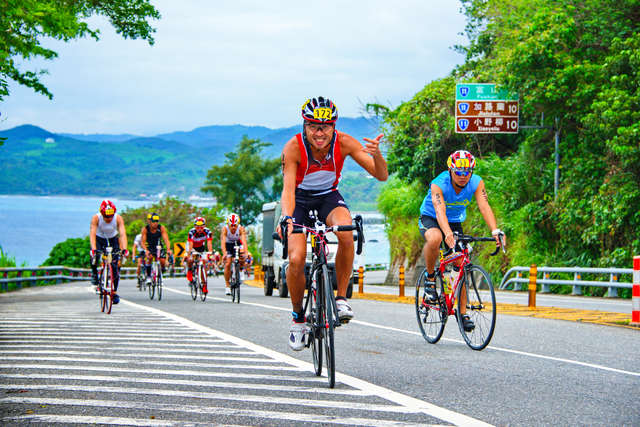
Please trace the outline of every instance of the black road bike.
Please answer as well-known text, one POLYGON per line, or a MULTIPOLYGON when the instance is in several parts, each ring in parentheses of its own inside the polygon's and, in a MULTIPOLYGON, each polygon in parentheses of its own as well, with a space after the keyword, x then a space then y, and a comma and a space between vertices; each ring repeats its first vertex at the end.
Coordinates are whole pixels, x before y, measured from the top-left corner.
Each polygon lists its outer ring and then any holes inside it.
MULTIPOLYGON (((315 222, 314 227, 308 227, 298 224, 294 224, 292 233, 309 233, 311 238, 312 262, 306 280, 306 295, 303 309, 309 329, 305 345, 311 348, 316 376, 321 376, 323 367, 323 353, 325 358, 328 383, 330 388, 335 387, 335 362, 334 329, 341 325, 337 315, 337 309, 335 297, 326 257, 328 252, 326 235, 331 232, 356 231, 357 246, 356 253, 360 256, 364 240, 362 218, 359 214, 355 216, 352 225, 341 225, 329 227, 317 219, 317 212, 310 212, 310 219, 315 222)), ((283 233, 283 259, 287 259, 288 251, 288 242, 287 233, 283 233)), ((287 230, 287 224, 284 222, 280 224, 282 230, 287 230)), ((274 233, 273 237, 280 240, 279 234, 274 233)))

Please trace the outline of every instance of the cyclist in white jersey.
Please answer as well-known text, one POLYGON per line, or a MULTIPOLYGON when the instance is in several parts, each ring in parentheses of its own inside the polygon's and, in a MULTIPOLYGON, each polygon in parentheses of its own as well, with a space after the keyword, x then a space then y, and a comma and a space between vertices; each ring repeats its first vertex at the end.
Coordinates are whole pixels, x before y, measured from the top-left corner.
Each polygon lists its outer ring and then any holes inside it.
MULTIPOLYGON (((113 258, 114 284, 114 290, 117 291, 119 280, 119 274, 120 258, 118 254, 120 248, 124 248, 122 252, 123 257, 128 257, 126 229, 122 217, 116 214, 116 206, 109 200, 103 200, 100 206, 99 212, 93 215, 90 225, 90 249, 92 276, 92 282, 96 287, 98 284, 98 278, 97 267, 99 258, 97 255, 104 252, 107 246, 111 246, 115 254, 113 258)), ((116 305, 119 301, 119 297, 115 294, 113 302, 116 305)))
MULTIPOLYGON (((142 265, 144 261, 145 255, 145 250, 142 244, 142 234, 140 233, 135 236, 132 251, 132 257, 136 259, 137 265, 137 272, 136 274, 139 278, 142 265)), ((138 282, 137 288, 141 286, 138 282)))
POLYGON ((226 296, 231 294, 230 287, 230 278, 231 274, 230 269, 231 259, 235 256, 234 249, 235 245, 240 245, 241 247, 239 254, 240 258, 240 269, 242 270, 245 255, 248 251, 246 233, 245 228, 240 225, 240 219, 238 215, 232 212, 227 218, 226 223, 221 232, 221 248, 223 253, 222 255, 224 262, 225 292, 226 296))

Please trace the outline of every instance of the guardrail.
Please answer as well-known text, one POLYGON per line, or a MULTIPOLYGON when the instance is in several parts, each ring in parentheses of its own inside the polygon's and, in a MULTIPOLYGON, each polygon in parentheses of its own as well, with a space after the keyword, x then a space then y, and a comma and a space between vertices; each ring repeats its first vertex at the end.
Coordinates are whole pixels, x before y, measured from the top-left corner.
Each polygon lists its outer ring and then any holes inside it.
MULTIPOLYGON (((63 266, 45 266, 43 267, 8 267, 0 268, 0 290, 4 292, 8 291, 9 283, 15 283, 17 288, 28 287, 35 285, 39 282, 47 284, 60 283, 67 281, 87 281, 91 280, 91 269, 83 268, 75 268, 63 266)), ((120 271, 121 273, 121 278, 126 279, 136 278, 136 267, 122 267, 120 271)), ((184 276, 184 267, 175 267, 173 276, 184 276)))
MULTIPOLYGON (((572 286, 572 295, 582 295, 582 287, 586 286, 607 287, 607 297, 618 297, 618 288, 632 288, 632 282, 620 282, 620 277, 624 274, 632 275, 634 269, 616 268, 597 268, 575 267, 537 267, 537 274, 542 274, 543 279, 538 279, 537 283, 542 285, 541 293, 550 293, 550 285, 567 285, 572 286), (608 275, 609 281, 585 280, 581 279, 583 274, 608 275), (559 279, 550 277, 554 273, 573 273, 574 277, 573 280, 559 279)), ((529 283, 529 274, 531 267, 518 266, 509 269, 502 279, 499 289, 503 290, 513 283, 513 290, 523 290, 520 284, 525 284, 529 283), (522 272, 527 272, 526 277, 522 277, 522 272), (517 276, 510 278, 514 274, 517 276)))

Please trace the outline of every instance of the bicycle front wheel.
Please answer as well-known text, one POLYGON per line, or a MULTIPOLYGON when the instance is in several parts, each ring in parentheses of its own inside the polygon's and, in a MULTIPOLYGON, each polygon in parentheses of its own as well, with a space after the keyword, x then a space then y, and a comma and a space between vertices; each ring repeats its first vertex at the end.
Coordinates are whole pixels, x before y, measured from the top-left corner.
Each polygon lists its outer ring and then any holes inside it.
POLYGON ((482 350, 488 345, 494 332, 496 320, 496 302, 493 284, 489 275, 482 267, 476 265, 472 265, 465 269, 465 273, 457 297, 457 310, 456 315, 460 331, 465 341, 469 347, 475 350, 482 350), (463 316, 468 316, 467 324, 465 327, 463 316), (461 298, 461 292, 466 292, 466 298, 461 298), (462 299, 466 299, 466 304, 462 305, 462 299))
POLYGON ((200 286, 198 282, 199 282, 199 277, 196 276, 194 279, 195 279, 195 283, 193 280, 189 283, 191 292, 191 296, 194 301, 197 299, 197 295, 198 289, 200 286))
POLYGON ((157 279, 156 270, 157 270, 155 264, 152 268, 151 277, 151 282, 148 287, 149 297, 152 300, 154 298, 155 292, 155 287, 157 279))
POLYGON ((206 287, 207 283, 207 275, 205 270, 203 266, 200 266, 198 274, 200 278, 200 293, 201 301, 205 301, 207 295, 202 290, 206 287))
POLYGON ((240 302, 240 272, 238 267, 236 263, 233 274, 232 293, 232 300, 239 304, 240 302))
POLYGON ((109 264, 106 269, 106 278, 105 289, 106 293, 105 297, 106 305, 105 312, 110 315, 112 307, 114 294, 113 286, 114 280, 113 273, 113 269, 111 264, 109 264))
POLYGON ((311 347, 315 374, 321 377, 323 364, 323 329, 325 324, 322 311, 323 306, 322 302, 323 295, 317 293, 317 288, 308 287, 305 305, 307 309, 305 315, 307 323, 310 329, 307 338, 311 347))
POLYGON ((433 344, 437 343, 442 337, 448 315, 448 309, 446 305, 444 294, 444 288, 440 274, 436 274, 435 280, 437 299, 433 300, 427 296, 425 285, 427 272, 425 268, 419 275, 415 285, 415 308, 418 326, 425 340, 433 344))
POLYGON ((336 322, 336 318, 337 314, 334 310, 335 305, 332 284, 326 265, 322 265, 321 280, 318 281, 318 289, 324 290, 324 309, 325 321, 324 336, 323 336, 326 361, 328 383, 330 388, 334 388, 335 384, 335 359, 334 336, 334 326, 336 322))
POLYGON ((157 286, 157 293, 158 301, 160 301, 162 297, 162 284, 163 282, 162 271, 159 265, 158 267, 157 286))

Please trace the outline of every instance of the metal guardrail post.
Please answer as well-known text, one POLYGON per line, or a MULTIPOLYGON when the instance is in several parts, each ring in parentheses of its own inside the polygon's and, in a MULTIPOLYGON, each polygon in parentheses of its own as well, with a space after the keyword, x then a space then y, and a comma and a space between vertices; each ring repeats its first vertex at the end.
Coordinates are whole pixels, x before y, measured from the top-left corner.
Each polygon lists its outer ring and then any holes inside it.
POLYGON ((528 305, 529 308, 536 308, 536 302, 537 280, 537 265, 533 263, 530 267, 529 276, 528 292, 529 296, 528 305))
MULTIPOLYGON (((22 281, 18 281, 17 283, 16 281, 16 287, 17 289, 21 289, 22 287, 22 281)), ((18 271, 17 273, 17 277, 19 278, 22 277, 22 271, 18 271)))
MULTIPOLYGON (((550 285, 543 282, 541 292, 546 293, 550 293, 551 291, 550 285)), ((545 273, 544 275, 544 279, 548 279, 550 278, 550 274, 549 273, 545 273)))
MULTIPOLYGON (((618 288, 613 286, 609 286, 607 290, 607 297, 614 298, 618 297, 617 289, 618 288)), ((614 273, 610 273, 610 282, 614 283, 618 281, 618 275, 614 273)))
MULTIPOLYGON (((8 290, 8 283, 3 283, 2 286, 2 290, 3 292, 7 292, 8 290)), ((3 274, 3 278, 6 279, 8 278, 8 272, 5 271, 3 274)))
POLYGON ((358 277, 359 293, 364 293, 363 287, 364 281, 364 267, 362 266, 361 265, 358 269, 358 277))
POLYGON ((399 268, 399 297, 403 297, 405 296, 404 292, 405 282, 405 269, 403 265, 402 264, 399 268))
MULTIPOLYGON (((521 284, 519 283, 514 283, 514 287, 513 289, 514 291, 518 291, 522 290, 521 284)), ((517 274, 517 278, 521 278, 522 277, 521 272, 518 271, 517 274)))
MULTIPOLYGON (((580 285, 574 284, 573 286, 572 295, 582 295, 582 286, 580 285)), ((578 272, 574 273, 574 281, 578 281, 581 280, 581 276, 580 273, 576 273, 578 272)))
POLYGON ((634 256, 633 263, 633 274, 632 297, 632 309, 631 326, 640 326, 640 256, 634 256))

